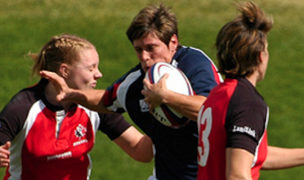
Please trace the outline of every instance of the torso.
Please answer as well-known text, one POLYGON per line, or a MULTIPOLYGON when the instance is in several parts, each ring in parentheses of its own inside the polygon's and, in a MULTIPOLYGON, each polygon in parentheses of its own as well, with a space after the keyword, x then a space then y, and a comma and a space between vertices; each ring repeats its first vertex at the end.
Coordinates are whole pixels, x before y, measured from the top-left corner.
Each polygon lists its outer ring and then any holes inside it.
MULTIPOLYGON (((165 126, 158 122, 149 111, 148 105, 143 101, 144 97, 141 93, 143 86, 143 81, 145 74, 139 65, 134 68, 112 86, 108 88, 105 104, 112 110, 118 112, 122 112, 126 111, 134 122, 152 139, 156 149, 155 160, 155 169, 156 177, 160 179, 172 180, 176 180, 180 179, 185 180, 192 180, 196 179, 197 167, 197 123, 192 121, 182 128, 178 129, 173 129, 165 126), (113 87, 119 87, 116 89, 113 87)), ((187 76, 196 93, 207 96, 211 88, 217 84, 216 76, 210 67, 212 65, 208 58, 202 60, 202 54, 196 50, 183 48, 177 53, 175 59, 180 55, 182 56, 179 61, 173 60, 172 64, 180 68, 187 76), (198 77, 194 75, 200 68, 206 70, 204 75, 198 77), (195 63, 203 61, 202 67, 195 63), (193 62, 190 61, 192 55, 193 62)))
POLYGON ((263 99, 252 85, 245 78, 233 79, 226 78, 225 82, 213 89, 210 94, 199 114, 199 166, 199 170, 198 179, 203 180, 203 179, 224 180, 225 179, 225 153, 227 147, 234 148, 241 148, 247 150, 255 156, 251 171, 253 179, 258 179, 259 175, 259 171, 267 155, 267 134, 266 130, 268 122, 268 108, 263 99))
MULTIPOLYGON (((8 134, 8 137, 3 136, 0 138, 1 142, 12 141, 10 161, 10 165, 4 179, 29 179, 33 180, 64 179, 68 179, 85 180, 89 178, 92 164, 88 153, 93 147, 95 140, 95 135, 98 129, 104 131, 109 127, 112 122, 107 120, 112 117, 114 122, 121 121, 120 116, 111 115, 111 116, 104 115, 87 109, 81 106, 74 105, 70 111, 66 112, 60 107, 53 106, 44 99, 42 85, 38 85, 26 89, 18 93, 4 109, 0 115, 0 121, 3 125, 4 122, 11 124, 0 131, 1 135, 8 134)), ((129 123, 120 126, 116 128, 107 135, 111 138, 115 138, 121 134, 125 129, 129 127, 129 123)))

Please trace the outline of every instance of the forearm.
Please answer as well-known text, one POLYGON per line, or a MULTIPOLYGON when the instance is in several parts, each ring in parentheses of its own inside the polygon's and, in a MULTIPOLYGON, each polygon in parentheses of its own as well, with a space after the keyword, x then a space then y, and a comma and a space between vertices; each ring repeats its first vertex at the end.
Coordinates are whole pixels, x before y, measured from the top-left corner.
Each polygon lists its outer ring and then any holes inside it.
POLYGON ((138 157, 134 158, 138 161, 143 162, 148 162, 152 161, 153 157, 154 157, 152 145, 152 140, 146 135, 144 135, 140 140, 136 147, 135 148, 136 156, 138 157))
POLYGON ((103 96, 105 92, 105 90, 72 90, 69 95, 66 99, 86 107, 89 109, 100 112, 101 113, 109 113, 112 111, 107 110, 105 106, 103 104, 103 96))
POLYGON ((294 149, 288 148, 283 148, 271 146, 268 146, 268 152, 267 157, 262 167, 263 170, 272 170, 289 168, 299 166, 304 165, 304 149, 298 148, 292 148, 294 149))
POLYGON ((153 159, 154 155, 153 156, 152 140, 146 135, 144 135, 138 131, 135 127, 132 126, 126 130, 121 136, 114 140, 115 143, 122 149, 131 157, 136 160, 140 162, 149 162, 153 159))
POLYGON ((169 93, 165 98, 164 96, 163 103, 167 105, 168 105, 185 116, 192 120, 197 121, 197 119, 198 113, 202 105, 206 99, 206 97, 201 95, 189 96, 179 94, 172 92, 173 93, 169 93))

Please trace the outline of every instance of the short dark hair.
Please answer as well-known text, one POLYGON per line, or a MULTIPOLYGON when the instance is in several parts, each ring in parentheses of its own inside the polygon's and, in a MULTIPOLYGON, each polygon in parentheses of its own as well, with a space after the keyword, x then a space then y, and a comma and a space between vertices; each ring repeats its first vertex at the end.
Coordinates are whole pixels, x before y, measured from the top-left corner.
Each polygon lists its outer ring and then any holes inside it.
POLYGON ((130 42, 133 43, 134 40, 137 39, 146 37, 148 34, 154 32, 159 39, 167 45, 169 44, 171 37, 175 34, 178 36, 177 20, 175 14, 170 11, 171 8, 167 8, 162 3, 159 5, 151 5, 144 8, 135 16, 128 29, 126 33, 130 42))

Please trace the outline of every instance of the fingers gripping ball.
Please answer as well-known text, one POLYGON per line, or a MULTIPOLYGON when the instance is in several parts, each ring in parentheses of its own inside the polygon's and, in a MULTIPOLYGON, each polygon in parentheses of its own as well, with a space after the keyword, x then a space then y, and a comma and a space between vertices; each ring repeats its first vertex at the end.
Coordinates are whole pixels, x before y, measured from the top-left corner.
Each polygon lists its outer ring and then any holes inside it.
MULTIPOLYGON (((168 63, 162 62, 158 63, 157 63, 150 68, 146 73, 146 74, 145 78, 148 79, 151 84, 157 83, 162 77, 165 73, 169 74, 169 76, 166 82, 167 89, 180 94, 189 95, 193 95, 194 93, 189 81, 182 71, 168 63)), ((161 123, 166 126, 174 128, 179 128, 183 126, 189 122, 190 120, 178 112, 173 109, 169 106, 163 104, 155 108, 153 114, 156 119, 161 123)))

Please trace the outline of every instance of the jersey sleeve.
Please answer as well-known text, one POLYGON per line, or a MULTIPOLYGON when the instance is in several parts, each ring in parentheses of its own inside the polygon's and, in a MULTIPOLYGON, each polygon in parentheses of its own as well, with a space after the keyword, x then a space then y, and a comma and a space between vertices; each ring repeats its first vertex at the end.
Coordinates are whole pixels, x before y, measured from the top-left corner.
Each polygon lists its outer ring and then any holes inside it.
POLYGON ((104 95, 103 99, 103 103, 107 109, 113 112, 120 113, 124 113, 126 110, 125 104, 124 102, 126 98, 126 94, 128 91, 129 85, 132 83, 129 81, 132 81, 134 72, 139 72, 140 75, 141 71, 140 64, 139 64, 133 68, 116 81, 110 86, 107 89, 104 95))
MULTIPOLYGON (((243 99, 243 102, 236 105, 230 105, 227 112, 226 121, 225 127, 227 132, 227 147, 244 149, 248 151, 253 154, 255 154, 258 145, 266 130, 267 107, 264 106, 264 104, 259 104, 255 102, 251 101, 247 101, 243 99)), ((230 104, 234 104, 231 101, 230 104)))
POLYGON ((111 113, 105 114, 100 113, 99 115, 101 120, 100 127, 99 125, 99 130, 100 130, 104 133, 112 140, 116 139, 117 138, 126 130, 131 126, 129 122, 126 121, 123 115, 117 113, 109 114, 111 113))
POLYGON ((212 89, 222 81, 222 79, 220 75, 217 71, 217 69, 211 60, 206 54, 199 50, 191 48, 187 50, 191 52, 185 54, 182 58, 182 59, 179 63, 178 67, 183 71, 188 78, 191 84, 193 89, 197 95, 202 95, 206 97, 208 96, 211 90, 212 89))
POLYGON ((31 96, 24 92, 20 92, 22 93, 19 93, 11 99, 11 100, 4 108, 1 112, 0 115, 0 146, 8 141, 12 141, 15 137, 21 130, 28 114, 28 110, 29 110, 31 104, 27 102, 31 99, 31 96))
POLYGON ((8 117, 8 115, 12 113, 12 112, 5 108, 1 113, 0 116, 0 145, 2 145, 6 143, 8 141, 12 141, 13 139, 16 135, 16 130, 13 129, 16 129, 18 123, 17 122, 17 118, 12 116, 8 117))

